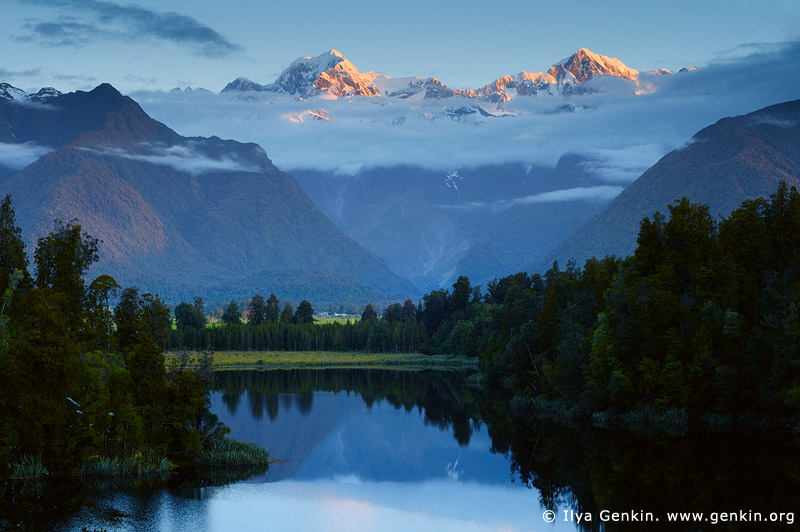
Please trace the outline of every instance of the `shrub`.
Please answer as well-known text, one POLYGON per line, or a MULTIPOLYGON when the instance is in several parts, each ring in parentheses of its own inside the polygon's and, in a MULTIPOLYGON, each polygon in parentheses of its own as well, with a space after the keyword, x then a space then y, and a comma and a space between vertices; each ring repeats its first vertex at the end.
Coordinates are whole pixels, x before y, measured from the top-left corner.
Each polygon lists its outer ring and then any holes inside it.
POLYGON ((270 457, 269 452, 261 447, 249 442, 239 441, 227 439, 217 440, 208 450, 201 453, 197 461, 198 465, 204 466, 223 467, 239 467, 268 466, 270 462, 270 457))
POLYGON ((19 479, 37 479, 49 474, 42 462, 42 455, 40 453, 36 455, 31 455, 23 454, 19 462, 12 463, 12 478, 19 479))

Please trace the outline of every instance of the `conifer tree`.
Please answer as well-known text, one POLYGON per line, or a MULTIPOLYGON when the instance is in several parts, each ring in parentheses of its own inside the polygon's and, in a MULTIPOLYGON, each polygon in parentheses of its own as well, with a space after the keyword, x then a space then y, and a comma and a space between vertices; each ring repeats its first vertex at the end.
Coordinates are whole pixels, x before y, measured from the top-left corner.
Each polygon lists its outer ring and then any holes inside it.
POLYGON ((235 301, 231 301, 226 308, 226 309, 221 318, 221 321, 226 325, 233 325, 241 323, 241 314, 238 303, 235 301))
POLYGON ((7 194, 0 207, 0 295, 4 294, 9 285, 9 279, 15 271, 21 272, 24 278, 28 279, 28 261, 25 251, 20 228, 16 226, 15 214, 11 206, 11 196, 7 194))
POLYGON ((273 323, 278 322, 280 315, 279 302, 275 294, 271 294, 266 303, 266 318, 267 322, 273 323))
POLYGON ((361 321, 366 322, 372 320, 377 319, 377 314, 372 305, 368 303, 365 308, 361 316, 361 321))
POLYGON ((294 313, 291 305, 287 303, 284 307, 282 312, 280 316, 280 322, 284 324, 289 324, 294 322, 294 313))
POLYGON ((295 319, 296 323, 313 323, 313 317, 314 311, 312 306, 308 300, 304 300, 299 304, 295 314, 295 319))
POLYGON ((248 324, 254 326, 263 325, 267 320, 267 307, 264 298, 260 294, 256 294, 251 300, 248 310, 248 324))

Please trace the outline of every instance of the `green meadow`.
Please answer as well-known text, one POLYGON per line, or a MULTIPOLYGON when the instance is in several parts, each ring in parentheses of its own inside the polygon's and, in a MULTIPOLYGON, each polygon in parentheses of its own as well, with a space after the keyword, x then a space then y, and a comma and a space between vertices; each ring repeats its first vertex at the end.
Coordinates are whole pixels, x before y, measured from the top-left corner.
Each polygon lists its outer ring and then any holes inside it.
POLYGON ((204 358, 208 356, 208 362, 213 369, 234 368, 253 368, 276 369, 324 367, 328 368, 348 368, 353 367, 374 368, 411 369, 468 369, 477 367, 477 361, 473 358, 442 355, 431 355, 400 353, 374 353, 319 351, 215 351, 211 352, 185 351, 171 351, 166 353, 167 366, 177 368, 186 357, 186 365, 192 367, 204 365, 204 358))

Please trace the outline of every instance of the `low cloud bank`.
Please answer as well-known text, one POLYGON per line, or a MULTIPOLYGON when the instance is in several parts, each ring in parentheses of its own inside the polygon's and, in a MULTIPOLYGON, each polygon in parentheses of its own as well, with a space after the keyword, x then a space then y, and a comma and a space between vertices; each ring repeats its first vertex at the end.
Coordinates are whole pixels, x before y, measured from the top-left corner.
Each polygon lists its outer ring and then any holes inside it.
POLYGON ((591 155, 593 162, 587 163, 600 181, 613 185, 628 184, 667 152, 685 145, 694 133, 724 117, 749 113, 765 106, 795 99, 800 81, 800 42, 751 44, 695 71, 647 78, 648 93, 633 95, 633 89, 561 98, 519 97, 499 107, 473 100, 455 98, 447 101, 413 102, 384 98, 369 99, 305 100, 263 93, 240 95, 202 91, 143 92, 130 94, 154 117, 186 136, 216 136, 260 144, 282 170, 310 168, 347 174, 349 169, 412 164, 443 170, 514 161, 528 162, 553 166, 561 155, 568 152, 591 155), (304 115, 324 109, 326 120, 289 121, 281 117, 304 115), (486 117, 476 112, 458 112, 478 105, 492 114, 514 113, 514 117, 486 117))

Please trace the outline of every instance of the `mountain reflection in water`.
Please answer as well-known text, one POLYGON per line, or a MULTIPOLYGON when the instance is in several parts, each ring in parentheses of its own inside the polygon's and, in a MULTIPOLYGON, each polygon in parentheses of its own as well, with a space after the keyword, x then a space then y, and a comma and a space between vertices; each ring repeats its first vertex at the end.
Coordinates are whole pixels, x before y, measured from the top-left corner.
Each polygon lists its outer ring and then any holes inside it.
POLYGON ((454 478, 494 483, 507 483, 509 478, 507 460, 491 453, 491 441, 481 423, 478 405, 465 383, 465 374, 456 372, 426 372, 343 370, 291 370, 258 372, 220 372, 217 380, 218 390, 212 394, 212 408, 231 429, 233 437, 251 441, 269 449, 273 457, 289 460, 282 464, 275 464, 261 480, 332 478, 352 476, 361 480, 402 482, 454 478))

